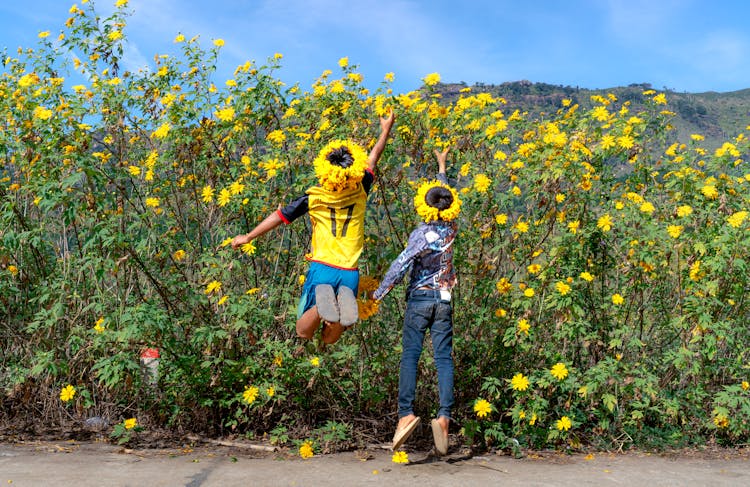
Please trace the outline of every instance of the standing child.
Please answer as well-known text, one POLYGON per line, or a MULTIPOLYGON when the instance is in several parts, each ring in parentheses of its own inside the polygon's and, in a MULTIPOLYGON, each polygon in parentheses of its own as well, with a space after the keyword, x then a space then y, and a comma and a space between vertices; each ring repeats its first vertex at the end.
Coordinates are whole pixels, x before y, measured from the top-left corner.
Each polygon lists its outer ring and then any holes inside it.
POLYGON ((445 173, 447 150, 441 152, 435 151, 439 169, 437 181, 427 182, 420 187, 414 200, 417 213, 424 221, 411 234, 406 248, 391 265, 378 289, 373 294, 373 299, 380 300, 400 281, 411 267, 410 281, 406 291, 407 303, 403 328, 402 349, 399 379, 398 412, 399 420, 393 440, 392 449, 396 450, 406 441, 421 420, 413 412, 418 363, 426 330, 430 331, 438 379, 439 407, 437 418, 432 420, 431 424, 436 451, 441 455, 447 454, 448 445, 448 427, 454 399, 453 393, 452 320, 451 291, 457 281, 452 262, 454 240, 457 233, 456 219, 460 211, 461 202, 456 191, 449 184, 445 173))
POLYGON ((352 142, 337 140, 327 143, 313 163, 320 184, 307 189, 306 193, 268 216, 247 234, 237 235, 230 243, 235 250, 282 224, 288 224, 308 212, 312 225, 311 253, 307 257, 310 262, 299 305, 296 329, 298 336, 310 340, 323 321, 322 339, 325 344, 336 343, 345 329, 358 321, 358 308, 356 300, 359 279, 358 264, 364 241, 364 219, 367 196, 374 180, 374 171, 384 149, 394 120, 392 111, 387 118, 380 117, 381 134, 368 155, 362 148, 352 142))

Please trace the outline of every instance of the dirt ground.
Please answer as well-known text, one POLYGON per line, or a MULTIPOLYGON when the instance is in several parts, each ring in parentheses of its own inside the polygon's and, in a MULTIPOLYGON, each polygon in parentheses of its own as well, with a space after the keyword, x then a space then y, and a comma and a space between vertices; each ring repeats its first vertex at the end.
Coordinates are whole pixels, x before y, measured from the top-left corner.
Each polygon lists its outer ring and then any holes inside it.
POLYGON ((501 485, 547 486, 616 485, 657 487, 666 486, 750 486, 750 450, 717 450, 706 452, 685 451, 667 454, 627 453, 566 454, 551 452, 528 453, 521 459, 492 454, 473 456, 454 447, 446 457, 436 458, 430 452, 407 450, 410 464, 396 464, 391 461, 391 451, 381 448, 317 456, 304 460, 290 450, 271 452, 257 451, 245 446, 213 444, 169 449, 127 449, 103 442, 29 441, 0 444, 0 484, 19 486, 72 485, 77 487, 96 486, 284 486, 288 487, 381 485, 396 486, 466 486, 501 485))

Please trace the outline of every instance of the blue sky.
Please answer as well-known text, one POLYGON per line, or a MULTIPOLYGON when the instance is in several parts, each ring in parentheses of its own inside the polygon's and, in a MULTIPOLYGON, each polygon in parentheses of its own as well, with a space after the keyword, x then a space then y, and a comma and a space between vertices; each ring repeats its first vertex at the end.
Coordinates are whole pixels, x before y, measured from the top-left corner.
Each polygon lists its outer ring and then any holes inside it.
MULTIPOLYGON (((403 93, 420 87, 423 76, 437 71, 444 82, 499 84, 506 81, 526 80, 590 88, 604 88, 646 82, 655 88, 689 92, 734 91, 750 87, 750 2, 743 0, 496 0, 442 1, 391 0, 369 1, 347 0, 258 0, 129 0, 129 8, 135 12, 124 32, 129 40, 125 65, 131 71, 151 64, 154 54, 177 52, 173 40, 177 32, 189 37, 197 35, 207 48, 216 37, 224 40, 217 82, 231 77, 235 67, 250 59, 261 63, 277 52, 284 55, 279 77, 289 84, 297 82, 307 89, 325 68, 338 72, 337 60, 346 55, 365 77, 365 85, 375 88, 389 71, 395 73, 394 92, 403 93)), ((0 48, 35 47, 38 31, 49 30, 55 35, 63 28, 70 6, 81 1, 50 0, 0 1, 0 48)), ((111 11, 115 0, 92 0, 103 15, 111 11)))

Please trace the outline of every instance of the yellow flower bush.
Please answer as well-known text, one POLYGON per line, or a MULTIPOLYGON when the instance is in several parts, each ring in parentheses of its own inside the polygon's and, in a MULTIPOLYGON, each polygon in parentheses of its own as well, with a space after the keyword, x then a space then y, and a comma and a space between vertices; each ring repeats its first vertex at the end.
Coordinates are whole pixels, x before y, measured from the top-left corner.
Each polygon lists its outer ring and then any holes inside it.
MULTIPOLYGON (((728 445, 746 443, 748 398, 746 361, 750 276, 747 272, 750 130, 747 122, 726 129, 727 139, 675 130, 674 112, 691 101, 682 95, 633 85, 602 93, 554 87, 554 95, 537 94, 544 116, 517 103, 526 86, 458 86, 427 74, 419 91, 393 92, 394 72, 371 84, 345 56, 317 79, 285 84, 276 76, 284 56, 244 61, 229 75, 218 72, 223 41, 185 33, 167 40, 173 53, 156 55, 144 71, 128 72, 118 51, 127 41, 129 9, 120 1, 111 16, 98 16, 91 2, 79 2, 60 23, 61 39, 43 36, 38 45, 7 53, 0 78, 1 146, 0 193, 3 234, 0 244, 1 345, 10 373, 0 377, 2 389, 52 397, 44 404, 82 408, 81 415, 120 403, 149 412, 155 396, 172 424, 207 425, 206 418, 239 434, 268 435, 281 444, 299 444, 290 431, 312 431, 313 444, 330 449, 353 440, 341 423, 352 418, 381 418, 397 386, 391 379, 400 354, 397 324, 404 316, 398 291, 377 304, 368 297, 419 221, 441 218, 458 223, 453 264, 459 278, 452 302, 455 323, 463 338, 454 351, 457 363, 472 363, 456 380, 456 414, 467 443, 497 446, 509 437, 530 448, 568 445, 568 435, 616 444, 623 431, 637 444, 701 439, 728 445), (359 323, 334 346, 314 350, 295 345, 296 302, 304 288, 310 227, 306 218, 277 228, 238 251, 229 243, 315 185, 338 191, 358 185, 367 167, 367 151, 379 137, 378 118, 392 110, 398 115, 369 193, 360 268, 359 323), (435 173, 434 150, 449 149, 447 174, 455 181, 455 206, 442 216, 423 205, 424 181, 435 173), (145 346, 163 349, 155 391, 145 379, 139 355, 145 346), (342 146, 352 153, 353 167, 333 168, 324 155, 342 146), (75 380, 88 388, 48 388, 75 380)), ((168 428, 166 415, 138 419, 168 428)), ((121 441, 138 429, 117 424, 121 441)), ((18 395, 7 399, 10 409, 24 407, 18 395)), ((425 391, 424 403, 435 400, 435 391, 425 391)))

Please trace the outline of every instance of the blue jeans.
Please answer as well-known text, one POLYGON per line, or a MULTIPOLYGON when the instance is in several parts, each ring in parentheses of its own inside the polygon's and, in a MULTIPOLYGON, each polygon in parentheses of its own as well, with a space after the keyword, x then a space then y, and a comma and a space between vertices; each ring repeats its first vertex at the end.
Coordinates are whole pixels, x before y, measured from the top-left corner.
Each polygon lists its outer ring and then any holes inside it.
POLYGON ((452 308, 449 302, 441 301, 438 291, 416 289, 408 297, 403 329, 402 350, 399 379, 398 418, 413 414, 413 404, 415 397, 417 370, 418 363, 423 347, 425 332, 429 329, 432 342, 435 363, 437 371, 439 399, 440 403, 438 416, 444 416, 449 419, 454 400, 453 390, 454 378, 454 370, 452 352, 453 329, 452 324, 452 308))

